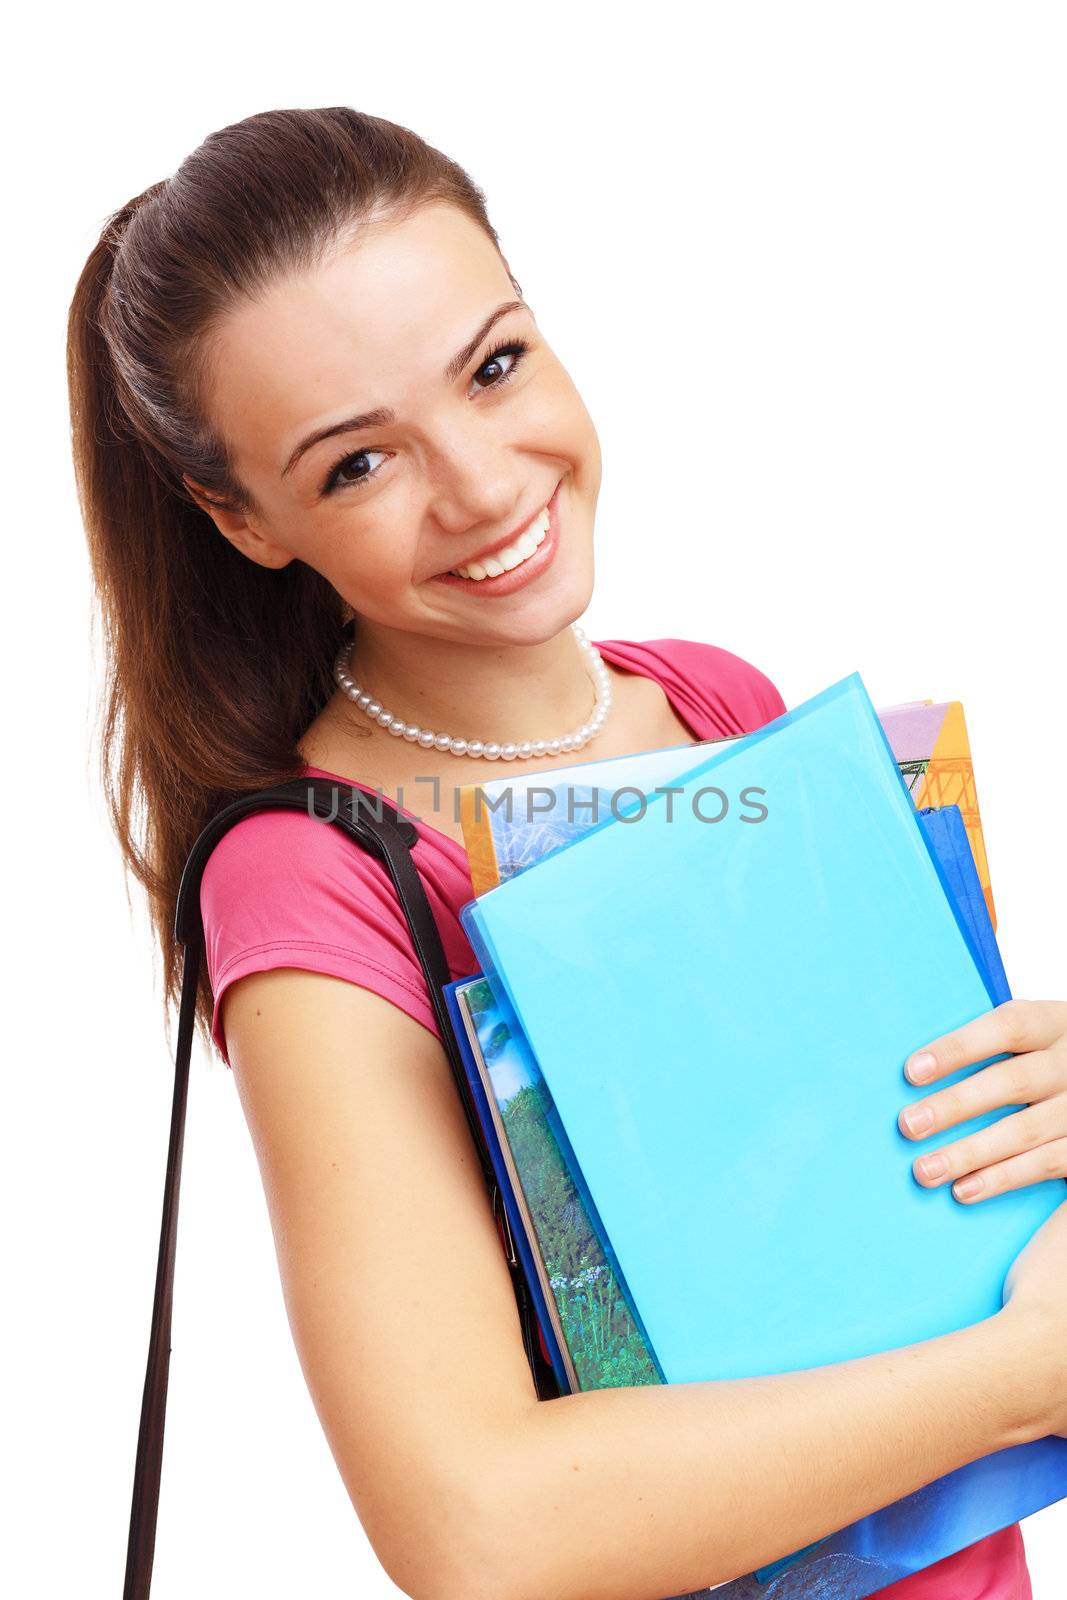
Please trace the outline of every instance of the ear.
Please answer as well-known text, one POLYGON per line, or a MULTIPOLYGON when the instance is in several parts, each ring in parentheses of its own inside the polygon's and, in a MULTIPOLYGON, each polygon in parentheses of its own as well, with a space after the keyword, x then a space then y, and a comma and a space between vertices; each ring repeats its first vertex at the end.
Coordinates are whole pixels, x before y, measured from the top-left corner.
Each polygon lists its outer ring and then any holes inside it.
POLYGON ((207 491, 183 473, 183 482, 189 494, 201 510, 212 519, 220 533, 236 548, 256 563, 269 568, 281 569, 294 559, 292 553, 262 533, 246 513, 221 507, 212 501, 207 491))

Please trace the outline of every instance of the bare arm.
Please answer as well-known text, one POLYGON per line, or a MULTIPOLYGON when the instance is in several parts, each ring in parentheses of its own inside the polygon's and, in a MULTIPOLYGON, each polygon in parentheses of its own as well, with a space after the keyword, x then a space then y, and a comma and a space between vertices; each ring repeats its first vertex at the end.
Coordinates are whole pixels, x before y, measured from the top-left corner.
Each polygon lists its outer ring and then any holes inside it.
POLYGON ((530 1600, 546 1595, 570 1600, 650 1600, 729 1580, 818 1540, 976 1458, 1040 1434, 1019 1423, 1034 1403, 1031 1378, 1022 1376, 1009 1393, 1012 1330, 1008 1311, 976 1327, 876 1356, 772 1377, 629 1389, 588 1391, 539 1407, 522 1449, 515 1452, 510 1501, 545 1508, 540 1535, 512 1554, 518 1571, 508 1593, 530 1600))
POLYGON ((652 1600, 728 1580, 800 1548, 976 1458, 1049 1432, 1047 1335, 1032 1332, 1049 1319, 1060 1342, 1066 1330, 1059 1299, 1035 1318, 1012 1306, 972 1328, 861 1360, 773 1377, 593 1391, 537 1402, 523 1351, 508 1272, 445 1052, 433 1035, 381 997, 341 980, 285 969, 239 980, 225 997, 229 1054, 264 1180, 291 1329, 313 1401, 360 1520, 390 1578, 420 1600, 652 1600))

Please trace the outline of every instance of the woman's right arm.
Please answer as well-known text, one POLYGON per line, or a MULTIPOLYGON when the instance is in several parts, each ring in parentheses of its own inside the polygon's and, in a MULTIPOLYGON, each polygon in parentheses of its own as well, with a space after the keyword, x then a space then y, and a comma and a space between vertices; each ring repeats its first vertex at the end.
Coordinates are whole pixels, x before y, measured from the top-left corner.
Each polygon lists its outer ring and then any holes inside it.
POLYGON ((729 1580, 820 1539, 974 1459, 1067 1427, 1067 1205, 1034 1236, 1005 1310, 972 1327, 883 1354, 777 1376, 589 1391, 538 1403, 523 1350, 510 1280, 479 1166, 444 1050, 434 1035, 382 997, 346 980, 281 968, 241 978, 223 997, 227 1047, 263 1178, 292 1334, 313 1401, 360 1521, 390 1578, 418 1600, 652 1600, 729 1580))

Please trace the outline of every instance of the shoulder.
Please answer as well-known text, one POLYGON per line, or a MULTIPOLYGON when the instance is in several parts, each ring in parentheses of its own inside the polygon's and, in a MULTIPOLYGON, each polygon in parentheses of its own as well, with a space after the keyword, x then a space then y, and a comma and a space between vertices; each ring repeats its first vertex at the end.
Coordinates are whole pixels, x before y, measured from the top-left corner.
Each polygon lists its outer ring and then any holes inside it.
POLYGON ((660 650, 674 666, 695 681, 726 691, 744 701, 770 718, 781 714, 786 708, 782 695, 768 674, 747 659, 721 646, 711 643, 686 639, 663 639, 649 642, 652 647, 660 650))
POLYGON ((231 827, 215 846, 205 866, 201 886, 201 908, 206 923, 230 920, 239 914, 246 922, 263 913, 272 921, 283 910, 287 921, 299 920, 302 910, 313 904, 317 919, 324 901, 348 908, 360 902, 396 903, 384 866, 334 825, 299 811, 260 811, 247 816, 231 827))
POLYGON ((200 901, 209 969, 215 977, 236 952, 297 942, 348 949, 373 943, 380 957, 390 950, 406 966, 410 953, 410 938, 404 913, 385 865, 337 826, 304 812, 264 811, 251 814, 231 827, 213 849, 202 875, 200 901))
POLYGON ((257 811, 234 825, 216 845, 203 871, 200 898, 206 968, 214 998, 212 1034, 227 1061, 222 1021, 222 998, 231 985, 250 972, 293 966, 347 979, 378 991, 433 1030, 433 1015, 402 907, 384 865, 336 826, 301 812, 257 811))
POLYGON ((640 641, 612 640, 597 641, 619 664, 652 674, 665 685, 689 692, 707 716, 724 734, 750 731, 783 714, 787 709, 781 693, 769 675, 746 658, 722 646, 703 641, 680 638, 663 638, 640 641))

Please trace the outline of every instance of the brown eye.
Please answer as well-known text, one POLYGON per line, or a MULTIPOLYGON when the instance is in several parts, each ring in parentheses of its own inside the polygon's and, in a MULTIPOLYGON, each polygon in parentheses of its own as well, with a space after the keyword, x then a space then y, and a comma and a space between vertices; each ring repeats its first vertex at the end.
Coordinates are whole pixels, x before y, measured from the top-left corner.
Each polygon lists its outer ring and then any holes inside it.
POLYGON ((367 449, 355 452, 350 452, 339 458, 330 469, 323 485, 321 493, 325 496, 337 488, 358 487, 380 469, 376 467, 361 472, 353 470, 361 463, 366 463, 371 456, 386 456, 386 452, 367 449))
POLYGON ((501 386, 511 378, 529 349, 528 342, 519 340, 499 347, 491 351, 472 381, 477 383, 483 374, 489 373, 488 381, 478 386, 485 389, 501 386), (509 365, 505 366, 503 360, 506 356, 514 358, 509 365))

